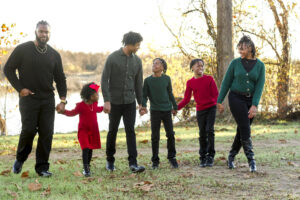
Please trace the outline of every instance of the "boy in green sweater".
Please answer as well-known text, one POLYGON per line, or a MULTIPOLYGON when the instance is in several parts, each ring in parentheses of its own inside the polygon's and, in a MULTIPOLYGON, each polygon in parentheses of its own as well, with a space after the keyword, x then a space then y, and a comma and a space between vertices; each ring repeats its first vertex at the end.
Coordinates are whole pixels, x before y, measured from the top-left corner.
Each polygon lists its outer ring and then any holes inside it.
POLYGON ((160 58, 156 58, 153 60, 153 64, 152 68, 153 74, 144 80, 143 93, 142 107, 140 114, 142 115, 147 113, 147 101, 149 97, 150 103, 150 111, 151 127, 152 135, 151 133, 152 151, 152 168, 156 170, 159 166, 159 159, 158 155, 159 149, 160 131, 161 121, 163 122, 166 133, 167 141, 168 157, 170 165, 174 168, 178 168, 178 164, 176 158, 175 139, 174 135, 175 133, 173 129, 172 114, 176 115, 177 111, 177 105, 174 96, 172 92, 172 86, 170 77, 165 74, 167 70, 167 64, 164 59, 160 58))

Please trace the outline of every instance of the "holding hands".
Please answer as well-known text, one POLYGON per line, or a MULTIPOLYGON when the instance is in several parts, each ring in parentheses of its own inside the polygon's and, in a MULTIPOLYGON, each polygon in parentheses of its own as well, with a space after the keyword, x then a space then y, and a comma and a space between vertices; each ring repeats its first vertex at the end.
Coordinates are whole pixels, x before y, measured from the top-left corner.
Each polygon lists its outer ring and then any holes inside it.
POLYGON ((224 106, 222 104, 218 103, 217 104, 217 108, 220 113, 223 113, 224 111, 224 106))
POLYGON ((146 107, 141 107, 140 105, 139 112, 142 117, 143 115, 148 113, 148 111, 146 107))

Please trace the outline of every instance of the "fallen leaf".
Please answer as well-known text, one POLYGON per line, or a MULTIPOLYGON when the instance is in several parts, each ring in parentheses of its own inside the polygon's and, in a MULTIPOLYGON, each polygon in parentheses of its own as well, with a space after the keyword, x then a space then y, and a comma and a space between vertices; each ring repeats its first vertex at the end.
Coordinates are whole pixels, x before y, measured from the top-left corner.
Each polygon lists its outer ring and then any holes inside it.
POLYGON ((41 193, 41 196, 49 196, 51 193, 51 189, 49 184, 48 187, 45 191, 41 193))
POLYGON ((296 130, 295 128, 294 133, 297 134, 298 132, 297 128, 296 130))
POLYGON ((146 139, 139 142, 145 144, 149 142, 150 141, 146 139))
POLYGON ((178 142, 181 142, 183 140, 180 138, 176 138, 177 143, 178 142))
POLYGON ((215 159, 217 161, 226 161, 226 157, 222 156, 215 159))
POLYGON ((100 183, 103 181, 101 178, 98 178, 97 182, 100 183))
POLYGON ((21 176, 23 178, 28 178, 29 176, 29 171, 26 171, 22 173, 21 176))
POLYGON ((193 177, 195 175, 191 173, 186 173, 179 175, 184 178, 193 177))
POLYGON ((78 177, 82 177, 84 175, 79 171, 77 171, 73 173, 73 175, 78 177))
POLYGON ((10 174, 11 170, 6 170, 2 171, 0 175, 6 176, 10 174))
POLYGON ((279 142, 283 144, 287 143, 287 140, 283 139, 279 139, 279 142))
POLYGON ((286 163, 290 166, 296 167, 294 166, 296 165, 292 162, 290 161, 286 163))
POLYGON ((42 184, 38 183, 29 183, 28 186, 28 188, 31 192, 40 190, 42 188, 42 184))
POLYGON ((60 159, 54 162, 56 164, 64 164, 68 163, 64 160, 60 160, 60 159))
POLYGON ((149 192, 154 185, 155 184, 153 184, 149 181, 144 181, 134 184, 134 188, 136 188, 145 192, 149 192))

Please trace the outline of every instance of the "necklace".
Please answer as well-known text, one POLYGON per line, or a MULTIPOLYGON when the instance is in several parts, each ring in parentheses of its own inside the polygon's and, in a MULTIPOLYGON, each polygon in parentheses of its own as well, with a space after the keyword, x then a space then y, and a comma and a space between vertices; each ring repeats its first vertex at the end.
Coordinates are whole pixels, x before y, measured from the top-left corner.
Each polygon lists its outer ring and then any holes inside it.
POLYGON ((45 48, 41 48, 41 47, 35 45, 36 49, 39 53, 44 54, 47 52, 47 46, 46 44, 45 48))
POLYGON ((88 103, 87 105, 90 111, 93 111, 93 103, 92 106, 91 105, 90 107, 88 103))

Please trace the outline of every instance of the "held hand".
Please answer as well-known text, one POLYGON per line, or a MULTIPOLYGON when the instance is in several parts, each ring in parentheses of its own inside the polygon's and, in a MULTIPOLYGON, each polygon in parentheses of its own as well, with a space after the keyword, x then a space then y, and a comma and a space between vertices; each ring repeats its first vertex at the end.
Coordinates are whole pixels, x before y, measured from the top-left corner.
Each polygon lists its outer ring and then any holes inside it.
POLYGON ((177 110, 173 110, 171 111, 174 117, 175 116, 177 115, 177 110))
POLYGON ((222 104, 218 103, 217 104, 217 108, 220 113, 223 113, 224 111, 224 106, 222 104))
POLYGON ((249 113, 248 118, 250 119, 256 116, 257 111, 257 107, 253 105, 252 105, 250 109, 249 110, 248 115, 249 113))
POLYGON ((103 111, 106 113, 110 113, 111 109, 111 105, 110 102, 106 102, 104 103, 104 107, 103 111))
POLYGON ((147 108, 145 107, 140 107, 139 110, 140 115, 142 116, 147 113, 148 113, 147 108))
POLYGON ((34 93, 30 90, 26 88, 24 88, 19 92, 21 93, 19 93, 21 97, 24 97, 29 95, 33 95, 34 93))
POLYGON ((59 114, 63 114, 65 111, 65 104, 63 103, 59 103, 58 105, 57 103, 56 110, 59 114))

